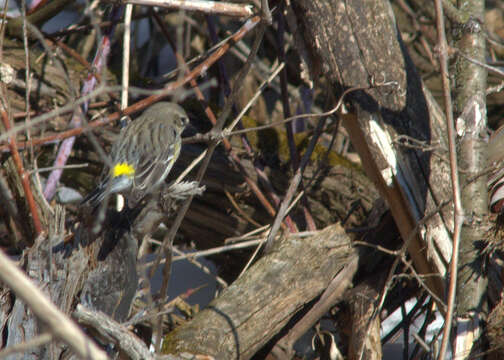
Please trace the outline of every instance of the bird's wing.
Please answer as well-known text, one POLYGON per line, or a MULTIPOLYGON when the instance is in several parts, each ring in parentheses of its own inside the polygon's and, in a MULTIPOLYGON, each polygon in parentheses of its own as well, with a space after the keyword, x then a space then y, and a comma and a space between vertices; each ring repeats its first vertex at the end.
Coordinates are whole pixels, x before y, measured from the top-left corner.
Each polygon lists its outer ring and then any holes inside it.
POLYGON ((146 191, 148 188, 157 186, 166 178, 174 162, 178 156, 177 145, 172 143, 167 145, 163 151, 154 158, 150 155, 140 157, 139 162, 136 169, 134 181, 134 189, 140 191, 146 191))
POLYGON ((136 167, 133 190, 135 192, 149 192, 161 183, 165 179, 179 155, 180 149, 180 135, 173 127, 166 123, 158 122, 154 125, 155 129, 151 129, 146 136, 150 136, 149 141, 143 142, 145 148, 139 153, 143 154, 139 159, 136 167))

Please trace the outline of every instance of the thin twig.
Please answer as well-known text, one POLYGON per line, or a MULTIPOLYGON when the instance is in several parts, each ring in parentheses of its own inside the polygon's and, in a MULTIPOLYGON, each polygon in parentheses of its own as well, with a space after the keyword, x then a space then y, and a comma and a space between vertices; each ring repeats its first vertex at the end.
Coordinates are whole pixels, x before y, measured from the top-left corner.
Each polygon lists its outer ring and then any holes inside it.
MULTIPOLYGON (((258 254, 264 243, 266 243, 268 238, 266 237, 260 242, 254 251, 254 252, 250 257, 248 261, 244 267, 241 271, 238 277, 239 279, 245 273, 252 264, 256 258, 258 254)), ((300 192, 300 193, 292 202, 288 208, 285 212, 285 214, 288 214, 299 200, 303 194, 303 192, 300 192)), ((295 235, 291 233, 290 235, 295 235)))
POLYGON ((15 353, 20 353, 25 352, 34 348, 42 346, 49 343, 53 340, 52 334, 48 333, 43 333, 43 334, 36 336, 25 342, 18 344, 12 345, 0 351, 0 359, 4 359, 9 355, 15 353))
POLYGON ((326 118, 321 118, 318 124, 315 132, 312 136, 295 174, 290 183, 286 193, 271 229, 266 242, 265 249, 266 252, 272 248, 274 238, 281 222, 286 214, 291 200, 295 193, 302 179, 302 176, 312 153, 324 127, 326 118))
POLYGON ((451 99, 450 82, 448 72, 448 45, 446 39, 442 0, 435 0, 436 20, 439 51, 439 59, 443 89, 443 95, 448 133, 450 168, 454 207, 454 221, 453 242, 452 255, 450 267, 450 280, 447 301, 447 311, 445 317, 445 325, 443 331, 443 337, 438 360, 444 360, 448 345, 451 331, 454 309, 458 268, 458 256, 460 241, 460 235, 462 227, 464 212, 462 206, 458 174, 455 138, 455 132, 453 116, 453 107, 451 99))
POLYGON ((254 94, 240 112, 233 120, 229 126, 224 130, 224 133, 237 134, 232 132, 232 131, 236 126, 238 122, 242 119, 245 114, 255 103, 266 87, 270 85, 271 83, 285 66, 285 62, 281 62, 271 73, 260 85, 254 94))
POLYGON ((36 173, 40 173, 45 172, 52 171, 55 169, 71 169, 84 168, 89 166, 89 164, 88 163, 85 163, 81 164, 76 164, 66 165, 62 167, 55 167, 53 166, 49 167, 39 168, 29 171, 30 174, 36 173))
POLYGON ((121 111, 128 107, 128 96, 129 76, 129 72, 131 35, 131 20, 133 8, 133 5, 127 4, 125 9, 124 22, 123 47, 122 79, 121 104, 121 111))
POLYGON ((201 257, 205 257, 208 256, 241 249, 245 249, 256 245, 262 241, 262 239, 257 239, 255 240, 244 241, 239 243, 217 247, 211 249, 194 252, 182 254, 173 257, 173 262, 191 258, 194 259, 201 257))
MULTIPOLYGON (((133 9, 133 4, 127 4, 125 8, 124 19, 124 24, 123 43, 122 70, 121 87, 122 85, 121 96, 121 102, 120 107, 121 111, 128 107, 129 74, 131 43, 131 21, 133 9)), ((125 204, 124 197, 120 194, 116 194, 116 209, 119 213, 124 208, 125 204)), ((123 116, 120 120, 120 127, 125 127, 127 123, 127 117, 123 116)), ((99 144, 93 144, 95 148, 100 149, 99 144)))
POLYGON ((229 191, 225 190, 224 189, 224 193, 233 207, 234 207, 238 214, 247 222, 258 227, 262 226, 261 225, 249 216, 239 205, 233 197, 232 195, 229 191))
MULTIPOLYGON (((283 64, 285 61, 284 37, 285 29, 284 8, 285 4, 282 2, 279 6, 279 10, 276 15, 278 26, 276 33, 277 46, 278 52, 278 58, 283 64)), ((290 155, 291 165, 293 172, 296 172, 299 166, 300 159, 294 137, 294 123, 286 123, 285 127, 290 155)), ((284 115, 285 119, 291 116, 289 99, 287 75, 287 70, 285 67, 280 74, 281 97, 284 115)), ((305 221, 309 230, 315 230, 316 228, 313 218, 309 212, 307 199, 304 196, 302 203, 303 212, 305 216, 305 221)), ((299 186, 301 190, 305 190, 302 178, 299 186)))
MULTIPOLYGON (((30 110, 30 99, 32 86, 30 64, 29 50, 28 37, 27 25, 26 10, 26 0, 22 0, 21 3, 22 10, 23 28, 23 43, 25 54, 25 76, 26 86, 25 99, 26 113, 27 115, 25 119, 26 125, 26 131, 27 141, 30 142, 31 138, 31 126, 30 119, 31 121, 30 110)), ((31 159, 34 160, 33 146, 30 146, 29 148, 31 159)))
MULTIPOLYGON (((14 162, 18 173, 20 177, 28 206, 32 215, 33 223, 35 230, 37 236, 42 232, 42 227, 37 208, 32 191, 30 185, 28 172, 27 174, 24 169, 21 158, 17 149, 17 145, 13 136, 9 140, 9 144, 14 162)), ((3 123, 7 132, 11 128, 7 110, 2 102, 0 111, 3 123)), ((32 239, 26 239, 29 241, 32 239)))
POLYGON ((173 252, 178 254, 180 256, 190 255, 185 258, 185 259, 198 268, 208 275, 214 278, 222 287, 222 288, 226 288, 228 285, 226 281, 217 275, 211 272, 209 268, 203 264, 199 262, 193 257, 189 256, 192 254, 186 254, 175 247, 173 247, 173 252))
POLYGON ((420 345, 427 354, 430 353, 430 349, 428 345, 426 343, 416 332, 413 332, 412 335, 417 343, 420 345))
MULTIPOLYGON (((92 128, 99 127, 116 120, 122 115, 129 115, 143 109, 149 105, 162 99, 187 83, 192 79, 197 78, 226 53, 234 44, 238 42, 247 34, 255 28, 260 21, 260 17, 256 16, 244 22, 246 23, 230 37, 213 53, 203 62, 194 68, 189 74, 178 80, 168 84, 162 89, 157 91, 142 91, 144 92, 151 95, 124 110, 122 114, 118 112, 111 114, 106 118, 97 120, 90 122, 84 127, 79 127, 42 138, 32 140, 33 145, 39 145, 58 140, 64 139, 81 134, 84 130, 88 130, 92 128)), ((113 89, 116 87, 106 87, 100 84, 96 90, 59 109, 40 116, 32 120, 32 126, 39 123, 52 119, 55 115, 72 110, 78 105, 84 103, 89 99, 94 98, 100 94, 106 89, 113 89)), ((24 129, 25 125, 15 127, 7 132, 0 135, 0 143, 15 133, 24 129)), ((26 146, 26 142, 21 141, 17 143, 20 148, 26 146)), ((0 151, 7 149, 8 146, 0 146, 0 151)), ((142 92, 141 88, 136 91, 142 92)))
POLYGON ((489 65, 480 61, 469 56, 468 56, 461 51, 457 51, 456 53, 457 55, 462 57, 468 61, 485 69, 492 73, 493 73, 501 77, 504 77, 504 72, 500 67, 489 65))

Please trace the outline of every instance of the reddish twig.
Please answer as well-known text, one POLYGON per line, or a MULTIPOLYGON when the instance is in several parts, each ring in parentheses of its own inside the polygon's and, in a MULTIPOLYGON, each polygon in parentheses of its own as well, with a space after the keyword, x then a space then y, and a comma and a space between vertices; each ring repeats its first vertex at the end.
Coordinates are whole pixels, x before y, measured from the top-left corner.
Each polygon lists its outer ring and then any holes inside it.
MULTIPOLYGON (((35 231, 38 236, 42 231, 42 227, 38 212, 30 185, 29 180, 29 174, 24 171, 24 169, 21 158, 18 151, 17 145, 12 135, 8 140, 9 145, 14 162, 19 175, 21 179, 23 188, 28 206, 32 215, 33 223, 35 231)), ((6 130, 10 130, 10 123, 8 115, 5 109, 2 104, 1 112, 2 120, 6 130)))
MULTIPOLYGON (((276 212, 259 188, 255 182, 252 186, 252 181, 241 161, 236 154, 232 151, 230 143, 224 138, 223 143, 225 148, 229 153, 231 162, 237 167, 244 177, 245 180, 249 186, 271 216, 275 218, 276 212)), ((256 160, 253 164, 255 170, 258 177, 261 181, 269 197, 277 208, 280 205, 281 201, 279 196, 276 193, 272 185, 270 180, 266 175, 262 166, 256 160)), ((225 66, 219 61, 219 79, 220 89, 224 92, 225 96, 228 96, 230 91, 229 80, 225 66)), ((256 157, 249 142, 247 137, 245 135, 241 135, 241 141, 249 157, 254 158, 256 157)), ((207 17, 208 26, 210 37, 213 43, 219 43, 216 34, 213 22, 211 17, 207 17)), ((282 227, 287 226, 290 232, 297 232, 297 228, 296 225, 289 215, 284 218, 285 226, 282 222, 282 227)), ((262 11, 270 12, 266 8, 262 11)), ((267 4, 262 4, 262 6, 267 6, 267 4)), ((241 126, 241 122, 239 122, 239 126, 241 126)))
MULTIPOLYGON (((31 144, 36 145, 40 145, 68 138, 107 124, 118 119, 123 115, 129 115, 137 112, 143 109, 153 103, 159 101, 171 93, 176 89, 186 84, 192 79, 196 78, 206 71, 221 57, 230 49, 233 44, 239 41, 260 22, 260 16, 255 16, 247 21, 233 36, 218 49, 207 58, 207 60, 197 66, 187 75, 167 85, 160 93, 147 97, 125 109, 122 113, 116 112, 111 114, 107 117, 90 122, 83 127, 82 126, 59 133, 36 139, 32 139, 31 144)), ((16 143, 19 148, 27 146, 26 142, 22 141, 16 143)), ((5 145, 0 145, 0 151, 5 151, 9 147, 5 145)))
POLYGON ((458 267, 458 256, 460 241, 460 237, 464 214, 462 206, 458 174, 455 138, 455 132, 453 116, 453 107, 451 99, 450 86, 450 81, 448 75, 448 46, 446 38, 442 4, 441 0, 435 0, 436 20, 439 51, 439 59, 443 89, 443 94, 448 134, 450 168, 454 206, 454 222, 453 241, 452 256, 450 266, 450 280, 447 301, 447 310, 445 316, 445 323, 443 331, 443 337, 438 360, 444 360, 450 336, 454 311, 455 298, 458 267))
POLYGON ((266 241, 265 250, 267 252, 271 249, 274 239, 279 228, 279 224, 287 213, 291 201, 302 179, 302 176, 317 142, 323 130, 326 119, 326 117, 319 119, 317 127, 300 162, 295 174, 291 180, 288 189, 279 209, 276 217, 266 241))
POLYGON ((30 7, 26 13, 26 15, 30 16, 40 9, 41 7, 47 4, 48 0, 41 0, 39 1, 35 1, 31 2, 30 7))

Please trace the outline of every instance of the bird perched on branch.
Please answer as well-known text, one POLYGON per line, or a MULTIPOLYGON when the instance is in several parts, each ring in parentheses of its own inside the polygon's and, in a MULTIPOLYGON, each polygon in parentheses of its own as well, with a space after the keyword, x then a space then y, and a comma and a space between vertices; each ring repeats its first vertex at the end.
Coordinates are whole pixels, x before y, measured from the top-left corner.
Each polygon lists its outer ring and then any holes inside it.
POLYGON ((126 197, 129 207, 134 207, 143 197, 156 191, 166 178, 179 155, 181 147, 181 134, 189 121, 186 113, 183 108, 174 103, 166 102, 159 102, 146 109, 142 115, 122 129, 111 150, 111 167, 106 166, 102 173, 100 182, 96 189, 86 196, 82 202, 96 208, 109 194, 120 193, 126 197))

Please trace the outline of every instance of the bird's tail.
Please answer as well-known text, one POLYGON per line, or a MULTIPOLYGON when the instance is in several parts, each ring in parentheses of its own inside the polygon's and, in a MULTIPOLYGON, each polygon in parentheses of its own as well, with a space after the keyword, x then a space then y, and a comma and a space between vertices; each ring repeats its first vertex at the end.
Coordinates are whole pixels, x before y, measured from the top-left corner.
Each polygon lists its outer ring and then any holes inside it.
POLYGON ((107 189, 106 185, 102 184, 98 186, 81 201, 81 205, 93 207, 91 208, 96 209, 100 204, 102 202, 106 195, 107 189))

